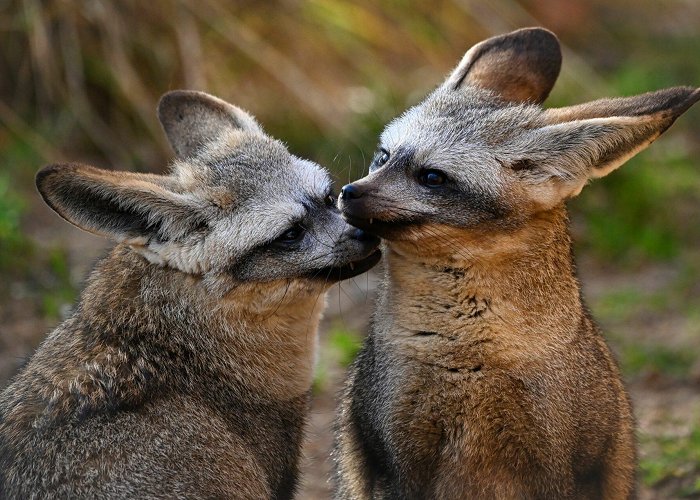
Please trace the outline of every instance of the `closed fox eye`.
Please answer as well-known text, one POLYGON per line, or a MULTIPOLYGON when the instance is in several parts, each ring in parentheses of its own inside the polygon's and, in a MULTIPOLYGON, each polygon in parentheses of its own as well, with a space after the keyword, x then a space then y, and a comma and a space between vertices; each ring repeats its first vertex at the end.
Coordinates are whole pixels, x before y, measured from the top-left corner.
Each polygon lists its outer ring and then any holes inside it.
POLYGON ((274 245, 279 247, 290 248, 295 244, 302 240, 306 232, 305 228, 299 223, 297 223, 283 233, 273 241, 274 245))

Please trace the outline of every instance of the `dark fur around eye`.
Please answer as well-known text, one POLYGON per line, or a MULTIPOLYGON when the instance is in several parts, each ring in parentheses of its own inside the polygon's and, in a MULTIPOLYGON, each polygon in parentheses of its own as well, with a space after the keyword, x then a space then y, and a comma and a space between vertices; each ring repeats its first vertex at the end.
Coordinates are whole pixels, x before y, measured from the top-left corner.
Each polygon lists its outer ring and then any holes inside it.
POLYGON ((533 161, 526 159, 522 159, 514 162, 510 165, 510 168, 515 171, 526 170, 533 170, 537 167, 533 161))
POLYGON ((333 193, 328 193, 324 199, 324 202, 325 206, 330 207, 335 207, 336 205, 336 198, 333 193))
POLYGON ((305 234, 305 228, 300 224, 296 224, 287 230, 283 233, 275 240, 274 239, 273 245, 280 247, 288 248, 300 242, 303 238, 305 234))
POLYGON ((509 162, 498 158, 495 158, 498 163, 504 168, 507 168, 514 171, 524 171, 522 170, 530 171, 536 169, 536 164, 532 160, 526 159, 521 159, 509 162))

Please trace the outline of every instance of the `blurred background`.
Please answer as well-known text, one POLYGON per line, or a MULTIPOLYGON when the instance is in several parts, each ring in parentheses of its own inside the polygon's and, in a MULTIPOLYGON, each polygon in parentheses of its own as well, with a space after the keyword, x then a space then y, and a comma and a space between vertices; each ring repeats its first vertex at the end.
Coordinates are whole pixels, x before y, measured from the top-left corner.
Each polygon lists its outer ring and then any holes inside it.
MULTIPOLYGON (((51 213, 35 192, 33 177, 41 165, 70 159, 106 168, 164 173, 172 156, 154 113, 159 96, 170 89, 191 88, 211 92, 254 113, 269 133, 284 140, 295 154, 311 158, 331 169, 339 185, 364 175, 382 126, 437 85, 472 43, 523 26, 542 25, 558 33, 564 47, 563 71, 547 106, 568 105, 607 96, 629 95, 676 85, 700 85, 700 2, 693 0, 441 0, 422 2, 411 0, 309 0, 217 2, 213 0, 143 1, 0 0, 0 387, 4 385, 51 328, 69 313, 90 267, 107 249, 109 243, 75 229, 51 213)), ((571 206, 579 270, 589 304, 617 354, 634 400, 639 429, 641 498, 700 498, 700 106, 696 105, 655 144, 612 175, 589 186, 571 206)), ((329 427, 339 381, 359 346, 369 314, 376 275, 369 275, 332 290, 322 336, 322 354, 314 389, 316 395, 307 446, 303 498, 327 498, 329 427)))

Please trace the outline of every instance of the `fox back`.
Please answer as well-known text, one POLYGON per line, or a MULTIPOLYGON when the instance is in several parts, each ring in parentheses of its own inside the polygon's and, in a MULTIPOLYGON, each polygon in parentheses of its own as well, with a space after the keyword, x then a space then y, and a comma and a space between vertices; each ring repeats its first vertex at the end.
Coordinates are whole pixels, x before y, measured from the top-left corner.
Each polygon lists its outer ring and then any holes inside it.
POLYGON ((337 419, 335 459, 337 498, 629 498, 634 495, 635 453, 633 416, 616 362, 583 303, 575 273, 565 205, 590 179, 605 176, 652 142, 700 97, 700 89, 680 87, 627 98, 606 99, 566 108, 541 108, 560 71, 561 55, 557 37, 544 29, 525 29, 484 41, 472 48, 437 90, 387 126, 367 177, 342 188, 340 206, 347 221, 384 238, 385 271, 371 330, 348 376, 337 419))
POLYGON ((251 116, 234 106, 201 92, 175 91, 162 97, 158 114, 176 155, 170 175, 113 172, 76 164, 47 166, 37 174, 37 186, 47 204, 70 223, 118 241, 114 250, 96 266, 73 314, 50 334, 20 373, 0 395, 0 498, 290 498, 295 490, 298 459, 311 386, 317 327, 324 303, 324 292, 332 282, 360 273, 377 262, 377 241, 345 223, 335 206, 327 173, 314 163, 292 156, 280 142, 267 136, 251 116))

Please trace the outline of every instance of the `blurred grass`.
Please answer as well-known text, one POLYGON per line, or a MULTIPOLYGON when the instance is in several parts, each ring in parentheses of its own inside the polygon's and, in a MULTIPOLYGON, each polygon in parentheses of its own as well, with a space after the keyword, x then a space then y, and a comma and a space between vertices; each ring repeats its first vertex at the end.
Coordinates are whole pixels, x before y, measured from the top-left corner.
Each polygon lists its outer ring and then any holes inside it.
POLYGON ((673 348, 658 344, 642 344, 623 342, 621 361, 623 373, 630 377, 642 374, 651 375, 663 375, 682 380, 689 375, 690 370, 697 359, 697 353, 685 349, 673 348))
POLYGON ((22 259, 29 245, 29 242, 21 230, 20 223, 20 217, 25 209, 25 203, 23 199, 11 191, 10 186, 10 177, 6 174, 0 172, 0 249, 0 272, 3 272, 22 263, 22 259))
POLYGON ((313 392, 317 394, 327 389, 330 376, 330 372, 339 368, 343 370, 347 369, 361 348, 363 335, 356 331, 348 328, 338 321, 332 324, 328 332, 324 334, 325 340, 322 344, 322 351, 320 354, 315 373, 313 387, 313 392))
POLYGON ((700 340, 700 312, 698 308, 698 271, 694 265, 683 265, 688 259, 682 256, 679 260, 679 268, 665 275, 635 283, 633 275, 620 286, 609 286, 603 291, 590 298, 590 304, 597 318, 604 323, 606 335, 616 347, 621 368, 628 380, 662 378, 678 381, 688 380, 696 366, 700 366, 700 350, 694 347, 700 340), (677 331, 673 338, 669 338, 667 331, 677 331))
POLYGON ((666 142, 662 141, 649 150, 632 159, 620 169, 601 181, 593 182, 572 205, 574 216, 586 227, 578 239, 579 249, 584 252, 593 252, 598 259, 631 268, 649 261, 669 261, 678 257, 682 249, 696 245, 700 240, 700 224, 688 224, 697 214, 700 203, 700 169, 690 161, 692 151, 675 136, 666 142))
POLYGON ((671 480, 676 480, 681 484, 673 489, 673 494, 678 498, 697 498, 700 494, 700 415, 697 415, 688 432, 681 435, 649 436, 641 435, 642 444, 649 450, 640 458, 640 467, 642 479, 647 486, 658 487, 671 480))
POLYGON ((64 318, 68 315, 68 311, 72 308, 77 295, 77 291, 71 279, 67 253, 65 250, 59 247, 50 248, 46 256, 49 271, 44 279, 43 288, 44 290, 41 296, 41 311, 44 317, 53 320, 64 318))
MULTIPOLYGON (((32 179, 40 164, 70 159, 121 169, 162 172, 171 155, 154 113, 159 95, 174 88, 195 88, 214 93, 253 112, 270 133, 285 140, 295 154, 311 158, 330 168, 340 183, 363 176, 383 125, 427 93, 458 60, 469 46, 491 35, 528 25, 543 25, 557 32, 564 46, 564 67, 548 106, 568 105, 607 96, 630 95, 675 85, 700 85, 700 3, 684 0, 566 0, 439 0, 431 3, 414 0, 299 0, 218 2, 214 0, 141 1, 74 0, 6 0, 0 3, 0 271, 0 297, 12 297, 11 284, 19 283, 35 297, 35 313, 55 322, 74 299, 76 286, 69 275, 67 249, 56 245, 63 227, 50 217, 35 191, 32 179)), ((698 362, 700 248, 700 109, 696 105, 658 143, 603 180, 592 183, 571 205, 576 252, 607 274, 632 273, 657 267, 674 271, 674 278, 651 290, 634 280, 601 293, 591 304, 595 316, 607 327, 627 377, 635 381, 656 373, 687 382, 698 362), (672 340, 659 321, 679 321, 685 338, 672 340), (656 336, 639 341, 639 331, 657 327, 656 336)), ((700 449, 696 434, 682 443, 659 441, 659 451, 641 462, 646 483, 660 484, 700 449)), ((359 333, 334 326, 328 334, 328 360, 322 355, 314 384, 317 391, 326 389, 330 372, 351 362, 359 345, 359 333)), ((0 315, 13 304, 9 298, 0 307, 0 315)), ((679 468, 694 478, 698 469, 679 468)))
POLYGON ((358 332, 349 330, 336 323, 331 329, 329 333, 329 344, 336 353, 337 358, 340 364, 343 368, 347 368, 351 364, 361 347, 362 343, 362 336, 358 332))
POLYGON ((31 238, 26 234, 22 221, 33 201, 22 187, 30 182, 33 177, 32 171, 29 166, 34 165, 39 161, 38 156, 30 145, 18 138, 8 134, 4 135, 0 131, 0 164, 2 168, 0 172, 0 270, 6 277, 20 275, 28 270, 33 254, 33 247, 31 238))

